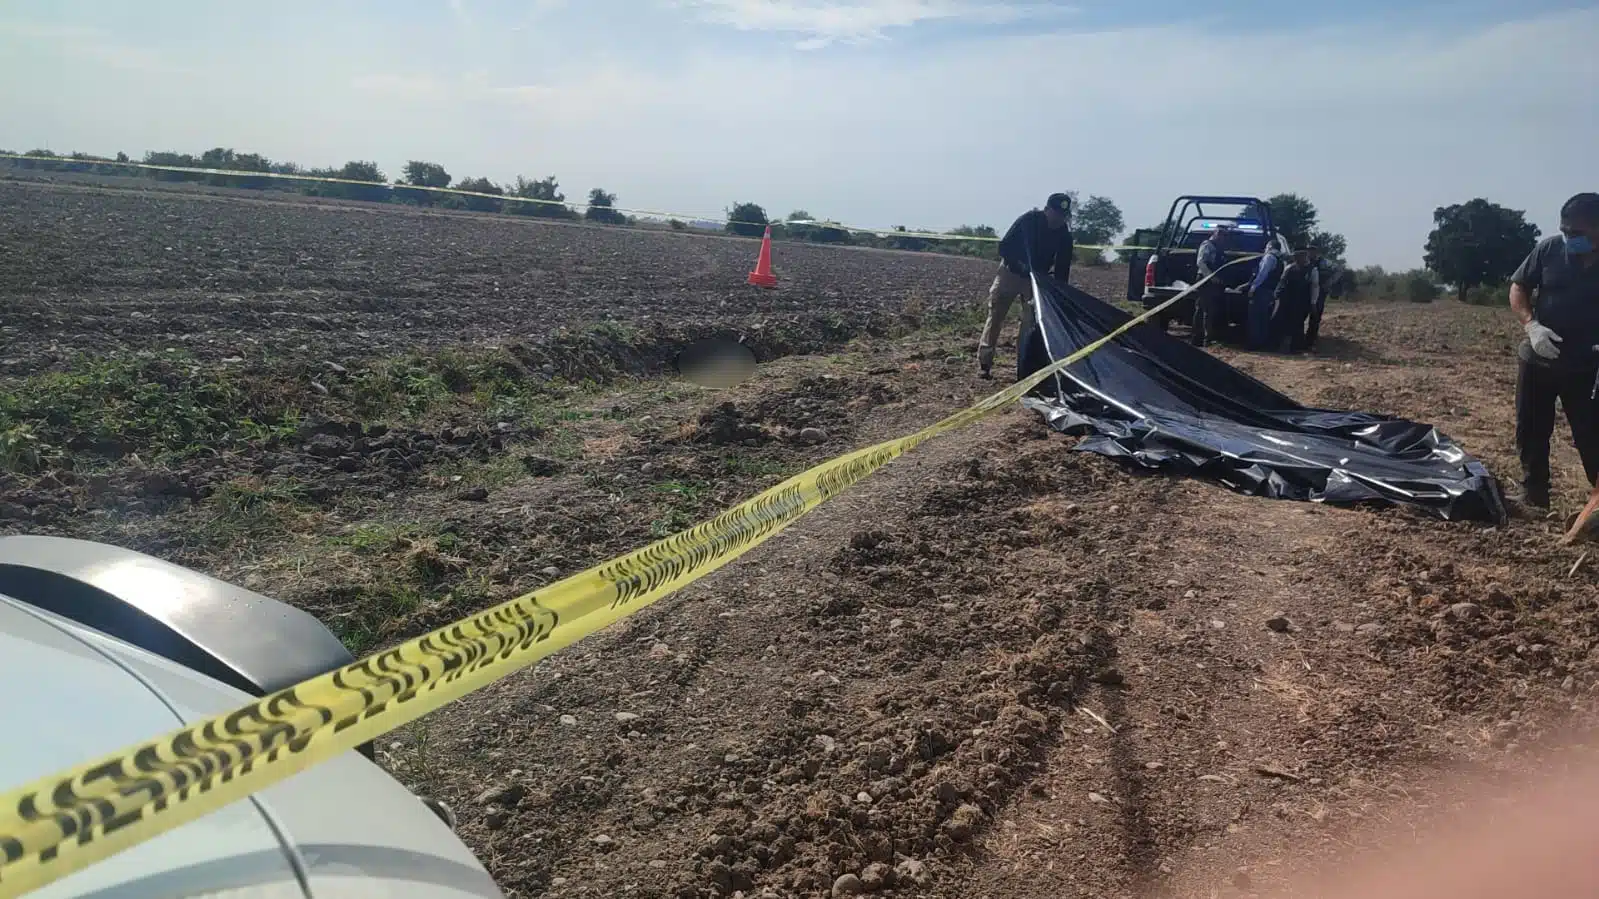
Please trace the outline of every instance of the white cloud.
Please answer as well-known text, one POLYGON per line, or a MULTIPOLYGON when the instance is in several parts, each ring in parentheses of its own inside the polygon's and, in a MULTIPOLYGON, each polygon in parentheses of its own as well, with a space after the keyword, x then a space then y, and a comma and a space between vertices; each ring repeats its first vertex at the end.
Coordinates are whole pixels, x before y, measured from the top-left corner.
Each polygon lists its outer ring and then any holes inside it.
MULTIPOLYGON (((1561 201, 1592 181, 1592 149, 1599 139, 1599 81, 1591 77, 1599 10, 1577 10, 1489 27, 1407 31, 1381 26, 1232 35, 1183 26, 939 41, 904 53, 896 42, 845 55, 778 52, 678 33, 662 44, 663 21, 638 15, 633 31, 615 29, 591 0, 519 37, 496 31, 477 2, 486 44, 426 57, 393 49, 361 27, 233 47, 199 79, 117 70, 115 92, 106 91, 114 62, 86 65, 19 43, 13 56, 0 43, 0 81, 49 80, 51 92, 0 92, 0 144, 107 152, 232 146, 318 166, 367 157, 396 172, 406 159, 436 159, 451 171, 500 179, 557 174, 571 197, 598 185, 619 194, 621 205, 704 215, 738 200, 757 200, 779 215, 795 208, 865 227, 1000 225, 1056 188, 1108 195, 1121 205, 1130 226, 1151 224, 1181 192, 1302 193, 1319 205, 1325 227, 1347 234, 1355 262, 1416 265, 1434 207, 1480 196, 1523 210, 1549 231, 1561 201), (1262 68, 1262 53, 1292 63, 1262 68), (555 49, 529 52, 535 37, 555 49)), ((833 41, 898 27, 882 17, 783 33, 833 41)))
POLYGON ((439 78, 427 75, 388 73, 375 73, 356 76, 350 80, 352 87, 359 92, 405 101, 435 101, 447 99, 452 94, 452 86, 439 78))
POLYGON ((160 53, 121 41, 105 30, 96 28, 23 22, 0 22, 0 38, 8 37, 38 46, 46 46, 64 55, 88 62, 99 63, 116 70, 183 74, 189 72, 186 68, 176 65, 160 53))
POLYGON ((802 35, 803 39, 796 45, 800 49, 817 49, 835 42, 860 42, 885 38, 884 31, 938 21, 961 21, 974 24, 1005 24, 1067 11, 1064 7, 976 0, 854 0, 848 3, 837 0, 679 0, 677 5, 696 10, 704 21, 748 31, 770 31, 802 35))

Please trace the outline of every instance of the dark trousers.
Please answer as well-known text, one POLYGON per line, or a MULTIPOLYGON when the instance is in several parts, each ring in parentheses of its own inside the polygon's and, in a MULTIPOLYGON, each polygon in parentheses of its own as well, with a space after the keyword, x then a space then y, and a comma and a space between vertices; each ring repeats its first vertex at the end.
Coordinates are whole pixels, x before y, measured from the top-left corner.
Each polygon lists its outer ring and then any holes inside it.
POLYGON ((1222 337, 1225 332, 1227 324, 1226 319, 1224 286, 1217 279, 1213 278, 1194 291, 1194 307, 1190 342, 1197 346, 1205 346, 1209 341, 1222 337))
POLYGON ((1274 310, 1274 299, 1272 293, 1263 289, 1248 297, 1247 344, 1250 349, 1257 350, 1269 349, 1271 345, 1271 321, 1274 310))
POLYGON ((1305 298, 1285 295, 1279 298, 1276 313, 1272 321, 1272 338, 1274 345, 1280 347, 1286 340, 1288 353, 1302 353, 1307 347, 1306 321, 1311 312, 1311 303, 1305 298))
POLYGON ((1313 347, 1319 334, 1319 329, 1325 305, 1325 297, 1320 297, 1309 312, 1309 321, 1306 342, 1306 348, 1313 347))
POLYGON ((1595 380, 1595 369, 1565 370, 1523 360, 1519 364, 1516 397, 1517 428, 1516 434, 1523 474, 1523 485, 1529 494, 1547 495, 1550 487, 1550 445, 1555 423, 1555 406, 1558 397, 1570 427, 1590 486, 1599 480, 1599 415, 1593 395, 1595 380))

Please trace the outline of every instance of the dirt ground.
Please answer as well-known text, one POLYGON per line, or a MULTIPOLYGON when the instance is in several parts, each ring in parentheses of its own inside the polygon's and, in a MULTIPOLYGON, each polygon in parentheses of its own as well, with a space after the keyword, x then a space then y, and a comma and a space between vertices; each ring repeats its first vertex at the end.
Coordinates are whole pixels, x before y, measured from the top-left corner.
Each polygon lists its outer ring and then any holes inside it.
MULTIPOLYGON (((919 449, 728 568, 546 661, 380 740, 380 760, 413 790, 450 801, 467 839, 510 896, 1230 897, 1261 894, 1363 849, 1408 846, 1424 816, 1454 808, 1462 773, 1505 780, 1538 768, 1541 751, 1592 723, 1599 575, 1586 547, 1557 547, 1563 517, 1581 504, 1581 471, 1562 431, 1555 456, 1560 510, 1499 528, 1441 522, 1395 509, 1350 510, 1240 497, 1212 484, 1139 475, 1084 453, 1019 409, 919 449)), ((313 610, 358 651, 394 642, 685 527, 813 463, 932 421, 994 389, 973 377, 974 311, 992 264, 940 256, 779 245, 779 291, 745 288, 753 242, 453 215, 0 182, 3 529, 109 540, 201 569, 313 610), (710 333, 750 337, 764 362, 751 382, 714 393, 662 376, 675 346, 710 333)), ((1498 309, 1352 302, 1329 309, 1323 349, 1307 358, 1217 353, 1306 404, 1392 413, 1434 423, 1512 482, 1512 326, 1498 309)), ((1122 271, 1080 271, 1084 288, 1114 299, 1122 271)))

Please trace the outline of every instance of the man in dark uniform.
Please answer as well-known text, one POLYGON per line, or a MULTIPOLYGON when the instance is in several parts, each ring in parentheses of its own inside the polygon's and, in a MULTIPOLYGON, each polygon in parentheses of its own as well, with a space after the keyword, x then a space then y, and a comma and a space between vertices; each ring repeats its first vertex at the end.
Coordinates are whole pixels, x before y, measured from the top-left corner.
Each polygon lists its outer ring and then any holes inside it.
POLYGON ((1306 321, 1311 312, 1315 288, 1315 267, 1311 264, 1308 249, 1301 247, 1294 250, 1291 264, 1283 271, 1274 292, 1277 308, 1273 323, 1273 342, 1279 345, 1286 339, 1288 352, 1294 354, 1303 352, 1306 348, 1306 321))
POLYGON ((1550 447, 1557 397, 1564 410, 1590 486, 1599 478, 1599 416, 1596 412, 1596 373, 1599 363, 1599 257, 1593 245, 1599 238, 1599 193, 1584 193, 1574 196, 1562 207, 1560 233, 1541 240, 1511 277, 1509 303, 1528 336, 1520 346, 1516 397, 1517 441, 1523 473, 1524 505, 1545 510, 1550 502, 1550 447))
POLYGON ((990 378, 995 346, 1009 309, 1016 298, 1024 298, 1022 321, 1023 333, 1029 327, 1032 296, 1031 275, 1052 275, 1063 283, 1069 280, 1074 244, 1073 236, 1069 227, 1070 197, 1063 192, 1049 195, 1043 210, 1030 210, 1016 220, 999 243, 1000 266, 988 293, 988 316, 980 338, 978 353, 981 378, 990 378))

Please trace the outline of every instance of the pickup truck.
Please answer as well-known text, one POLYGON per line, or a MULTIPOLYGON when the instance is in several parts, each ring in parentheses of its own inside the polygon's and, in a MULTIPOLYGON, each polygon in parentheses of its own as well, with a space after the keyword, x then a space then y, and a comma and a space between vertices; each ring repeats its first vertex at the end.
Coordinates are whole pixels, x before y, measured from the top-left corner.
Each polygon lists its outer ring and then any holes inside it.
MULTIPOLYGON (((1230 250, 1232 254, 1260 254, 1269 246, 1285 254, 1290 251, 1286 241, 1273 227, 1269 204, 1259 198, 1243 196, 1182 196, 1175 200, 1160 231, 1141 230, 1133 236, 1138 244, 1155 247, 1152 251, 1135 251, 1129 258, 1129 300, 1140 300, 1145 309, 1155 308, 1198 280, 1197 248, 1219 228, 1231 226, 1235 234, 1230 250), (1142 278, 1141 290, 1137 287, 1140 274, 1142 278)), ((1228 289, 1227 332, 1243 323, 1245 299, 1233 290, 1252 281, 1259 266, 1254 261, 1232 266, 1218 276, 1228 289)), ((1173 320, 1191 323, 1194 309, 1191 296, 1156 316, 1156 324, 1165 332, 1173 320)))

